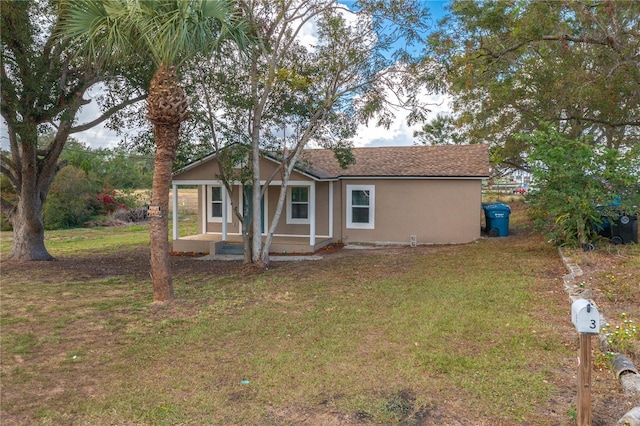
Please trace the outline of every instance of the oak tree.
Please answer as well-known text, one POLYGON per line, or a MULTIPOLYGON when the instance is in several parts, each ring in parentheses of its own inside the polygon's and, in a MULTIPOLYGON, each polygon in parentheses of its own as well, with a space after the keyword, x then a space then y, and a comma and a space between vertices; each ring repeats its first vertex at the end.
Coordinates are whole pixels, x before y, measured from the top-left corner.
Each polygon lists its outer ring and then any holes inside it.
POLYGON ((8 258, 20 260, 52 260, 45 246, 42 214, 45 201, 55 175, 66 164, 58 160, 69 135, 88 129, 106 120, 115 113, 144 98, 145 94, 130 85, 122 85, 122 79, 114 78, 93 64, 80 61, 73 56, 74 46, 55 37, 62 24, 59 14, 60 6, 58 1, 33 0, 16 2, 3 2, 0 26, 1 43, 0 58, 1 67, 0 84, 1 93, 0 112, 7 126, 10 152, 1 154, 0 170, 9 182, 16 197, 7 197, 5 192, 0 198, 0 211, 13 227, 13 246, 8 258), (88 91, 101 83, 113 88, 111 97, 101 99, 102 114, 88 123, 76 123, 81 108, 89 103, 88 91), (46 144, 39 145, 39 134, 52 133, 46 144))
POLYGON ((640 2, 607 0, 590 2, 562 1, 456 1, 451 2, 450 13, 438 31, 432 35, 430 47, 448 70, 447 78, 459 127, 469 142, 490 142, 495 159, 506 168, 528 168, 526 156, 528 141, 514 137, 519 133, 530 133, 537 128, 540 120, 555 124, 559 131, 573 139, 589 134, 592 144, 623 150, 638 143, 640 132, 640 19, 640 2))

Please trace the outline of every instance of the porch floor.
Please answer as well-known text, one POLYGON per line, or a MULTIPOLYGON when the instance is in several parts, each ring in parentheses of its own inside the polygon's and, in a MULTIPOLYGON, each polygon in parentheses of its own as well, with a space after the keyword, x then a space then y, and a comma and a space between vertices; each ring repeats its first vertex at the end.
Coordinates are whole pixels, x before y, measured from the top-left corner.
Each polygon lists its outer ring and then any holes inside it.
MULTIPOLYGON (((226 241, 222 241, 222 234, 196 234, 198 235, 183 236, 178 239, 173 241, 173 252, 191 252, 215 254, 215 247, 219 246, 223 243, 232 244, 243 244, 242 235, 227 235, 226 241)), ((283 236, 273 236, 271 246, 271 253, 312 253, 334 242, 334 239, 328 238, 316 237, 315 246, 309 245, 309 237, 283 236)), ((263 237, 264 242, 267 237, 263 237)))

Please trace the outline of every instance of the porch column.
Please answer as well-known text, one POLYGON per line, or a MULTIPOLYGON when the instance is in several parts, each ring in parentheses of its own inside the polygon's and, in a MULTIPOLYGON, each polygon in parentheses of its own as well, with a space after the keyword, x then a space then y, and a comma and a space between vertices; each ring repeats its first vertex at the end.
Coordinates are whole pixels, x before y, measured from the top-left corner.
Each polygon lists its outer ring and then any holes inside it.
POLYGON ((207 192, 207 186, 208 185, 204 184, 200 186, 201 190, 202 207, 201 210, 201 226, 202 232, 201 230, 202 235, 207 233, 207 192))
POLYGON ((312 182, 310 186, 310 197, 309 203, 310 203, 309 207, 310 213, 310 246, 313 247, 315 246, 316 236, 316 201, 315 182, 312 182))
POLYGON ((333 205, 334 199, 334 182, 332 181, 330 182, 329 183, 329 204, 328 202, 329 210, 328 214, 329 222, 329 236, 332 240, 333 236, 333 232, 334 214, 334 209, 333 205))
POLYGON ((222 240, 225 241, 227 240, 227 232, 228 212, 229 194, 228 194, 225 186, 223 184, 222 188, 223 192, 222 191, 223 196, 222 205, 222 240))
POLYGON ((173 183, 172 187, 173 191, 173 198, 172 202, 173 214, 173 227, 172 236, 174 241, 178 240, 179 236, 178 227, 178 188, 177 184, 173 183))

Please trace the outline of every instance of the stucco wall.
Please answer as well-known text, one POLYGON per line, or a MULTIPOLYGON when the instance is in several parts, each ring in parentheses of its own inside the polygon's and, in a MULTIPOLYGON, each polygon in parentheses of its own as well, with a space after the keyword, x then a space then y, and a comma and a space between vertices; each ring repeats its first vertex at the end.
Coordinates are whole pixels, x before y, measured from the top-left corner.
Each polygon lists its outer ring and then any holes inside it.
POLYGON ((185 181, 208 180, 213 180, 217 179, 217 175, 219 171, 217 163, 214 159, 210 159, 199 164, 193 165, 190 169, 181 172, 173 177, 173 181, 185 181))
POLYGON ((429 180, 394 179, 396 180, 350 180, 342 182, 344 208, 342 214, 341 238, 343 242, 396 243, 408 244, 412 235, 416 235, 418 244, 431 244, 464 243, 472 241, 480 237, 481 223, 481 180, 429 180), (375 208, 374 229, 351 229, 347 227, 346 217, 347 199, 347 185, 375 185, 375 208))
MULTIPOLYGON (((320 235, 325 236, 329 235, 329 203, 328 199, 329 195, 329 182, 315 182, 316 200, 316 216, 315 220, 316 226, 316 235, 320 235)), ((287 224, 288 205, 285 201, 280 220, 275 234, 300 235, 309 235, 310 229, 310 224, 287 224)), ((280 192, 280 186, 271 186, 268 193, 269 215, 268 219, 272 220, 274 216, 280 192)), ((302 181, 301 176, 296 176, 298 182, 302 181)), ((338 186, 334 183, 334 188, 338 186)))

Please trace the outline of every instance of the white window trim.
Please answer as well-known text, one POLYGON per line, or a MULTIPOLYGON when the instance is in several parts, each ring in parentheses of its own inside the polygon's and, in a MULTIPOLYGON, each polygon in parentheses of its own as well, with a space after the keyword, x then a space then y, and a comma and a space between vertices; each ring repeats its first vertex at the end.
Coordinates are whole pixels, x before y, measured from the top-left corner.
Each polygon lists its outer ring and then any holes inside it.
POLYGON ((216 187, 220 187, 222 196, 222 205, 227 207, 227 222, 229 222, 232 216, 232 212, 231 203, 224 185, 206 185, 206 197, 207 221, 215 223, 222 223, 224 216, 220 217, 213 217, 211 205, 212 201, 211 192, 211 188, 216 187))
POLYGON ((288 224, 303 224, 307 225, 311 223, 311 185, 301 185, 297 184, 295 185, 289 185, 287 188, 287 197, 286 195, 287 203, 286 207, 287 211, 286 222, 288 224), (307 187, 308 189, 307 212, 307 219, 293 218, 292 215, 292 195, 291 193, 292 187, 307 187))
POLYGON ((350 229, 375 229, 375 185, 346 185, 347 209, 346 215, 347 219, 346 227, 350 229), (352 191, 369 190, 369 223, 353 223, 352 207, 352 191))

